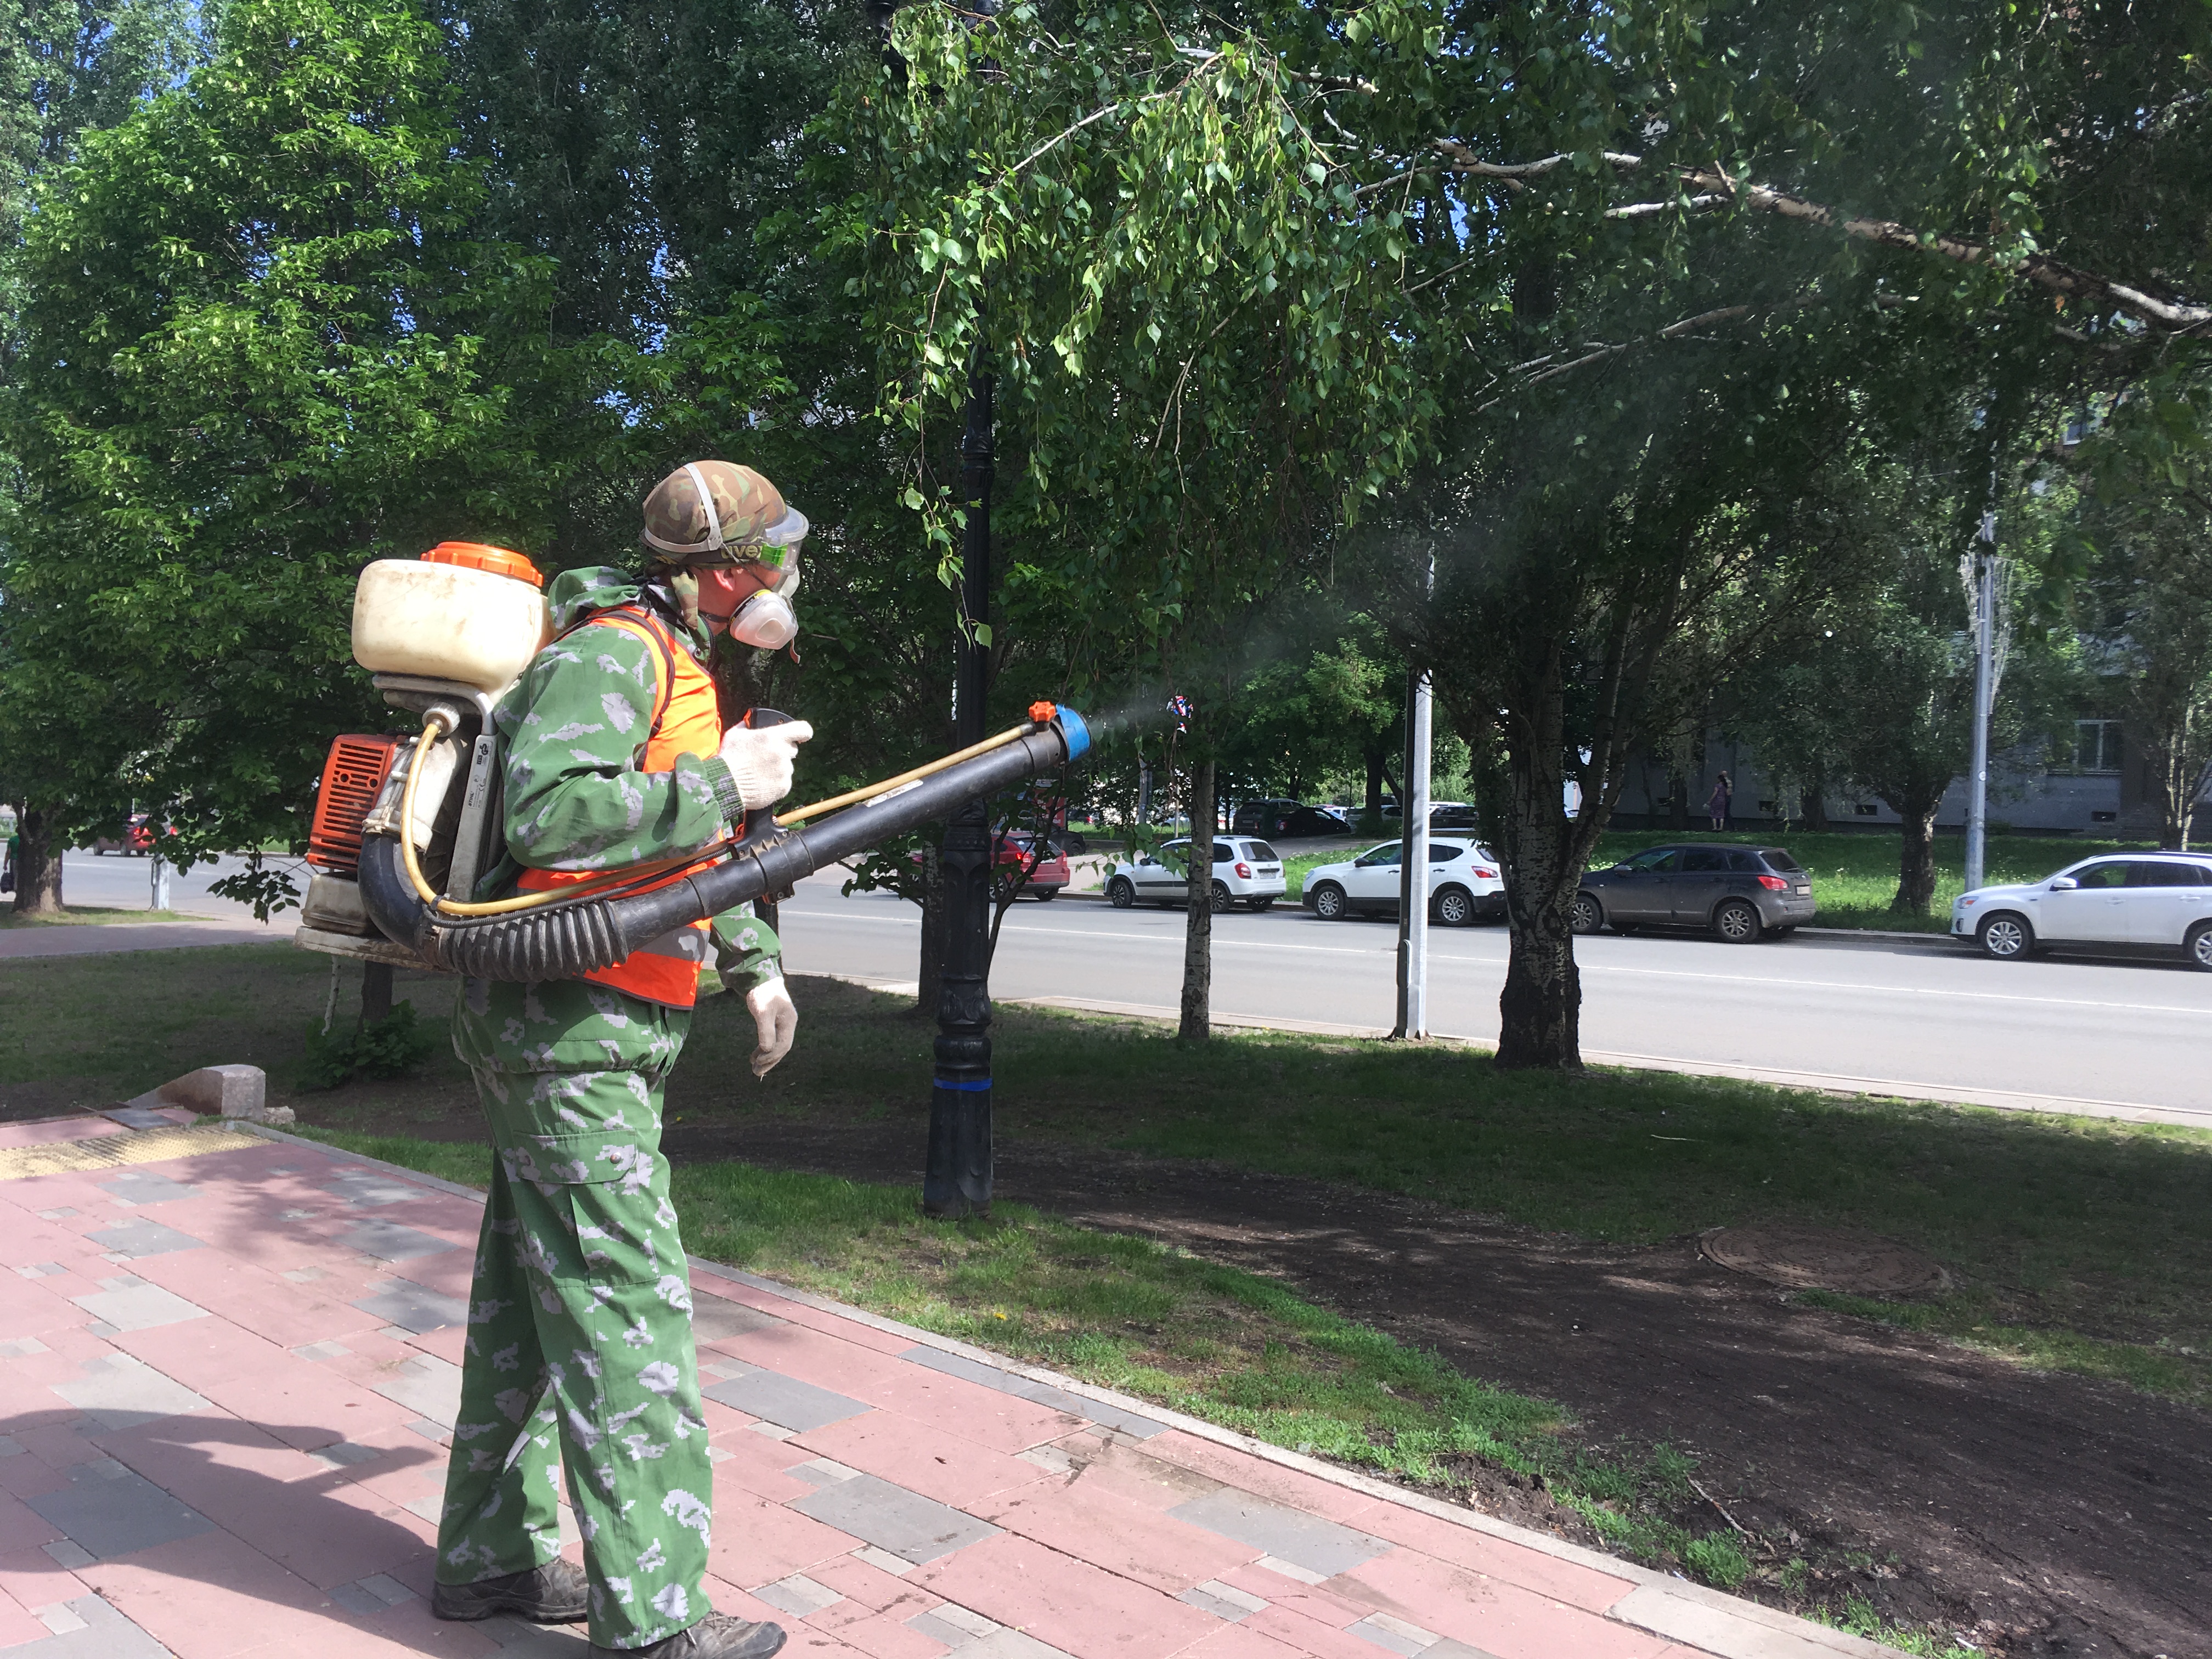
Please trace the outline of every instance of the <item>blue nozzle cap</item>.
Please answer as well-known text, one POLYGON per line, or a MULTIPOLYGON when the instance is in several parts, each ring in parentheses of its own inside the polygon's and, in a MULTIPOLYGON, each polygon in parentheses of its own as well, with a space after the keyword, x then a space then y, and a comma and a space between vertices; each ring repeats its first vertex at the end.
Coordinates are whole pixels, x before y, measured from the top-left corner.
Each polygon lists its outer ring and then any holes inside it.
POLYGON ((1057 710, 1057 719, 1066 748, 1066 758, 1071 763, 1081 757, 1091 748, 1091 738, 1087 724, 1077 711, 1065 704, 1059 704, 1057 710))

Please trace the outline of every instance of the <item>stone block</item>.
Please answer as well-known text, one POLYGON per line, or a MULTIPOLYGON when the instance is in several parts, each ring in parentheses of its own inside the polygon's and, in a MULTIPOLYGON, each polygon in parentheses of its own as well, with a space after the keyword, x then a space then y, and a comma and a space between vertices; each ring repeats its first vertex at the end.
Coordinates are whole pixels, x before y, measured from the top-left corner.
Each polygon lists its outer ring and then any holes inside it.
POLYGON ((240 1063, 203 1067, 175 1079, 127 1103, 127 1109, 150 1109, 167 1107, 181 1108, 206 1115, 276 1124, 293 1122, 295 1115, 289 1108, 270 1108, 266 1101, 266 1075, 260 1067, 240 1063))

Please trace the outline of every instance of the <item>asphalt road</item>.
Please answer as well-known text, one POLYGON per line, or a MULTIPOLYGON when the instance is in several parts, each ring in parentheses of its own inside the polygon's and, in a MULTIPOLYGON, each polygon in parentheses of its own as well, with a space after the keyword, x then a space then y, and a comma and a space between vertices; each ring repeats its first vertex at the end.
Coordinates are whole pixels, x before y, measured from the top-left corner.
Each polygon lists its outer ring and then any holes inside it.
MULTIPOLYGON (((2212 1124, 2212 1070, 2203 1060, 2212 1033, 2212 976, 2175 963, 2047 958, 2001 964, 1949 943, 1810 937, 1749 945, 1648 933, 1578 939, 1585 1057, 1862 1091, 2212 1124)), ((1395 1021, 1395 926, 1383 920, 1323 923, 1295 908, 1261 915, 1236 912, 1215 918, 1213 1006, 1225 1019, 1329 1030, 1388 1030, 1395 1021)), ((1023 900, 1007 915, 993 969, 993 992, 1000 998, 1067 999, 1172 1016, 1179 987, 1183 915, 1154 908, 1116 912, 1098 901, 1063 897, 1048 905, 1023 900)), ((818 876, 783 908, 787 962, 793 969, 908 983, 915 977, 919 909, 885 895, 838 896, 836 884, 818 876)), ((1435 1035, 1494 1042, 1507 948, 1502 926, 1431 930, 1431 1026, 1435 1035)))
MULTIPOLYGON (((78 848, 64 854, 63 881, 64 902, 70 904, 143 910, 150 906, 151 860, 143 857, 95 854, 78 848)), ((215 865, 200 864, 187 871, 170 872, 171 905, 180 913, 252 922, 252 907, 213 896, 208 890, 213 881, 245 868, 243 859, 226 857, 215 865)), ((270 863, 293 872, 295 883, 304 892, 307 874, 300 860, 274 858, 270 863)), ((297 912, 293 910, 280 925, 286 933, 297 922, 297 912)))
MULTIPOLYGON (((1586 1057, 1845 1089, 2212 1124, 2212 977, 2173 963, 2049 957, 2001 964, 1948 943, 1797 935, 1789 940, 1739 947, 1698 936, 1646 933, 1577 940, 1584 992, 1583 1039, 1586 1057)), ((1227 1022, 1384 1031, 1395 1022, 1395 926, 1382 920, 1322 923, 1296 908, 1259 915, 1236 911, 1215 920, 1214 1009, 1227 1022)), ((992 984, 1000 998, 1061 999, 1173 1017, 1184 933, 1182 913, 1151 908, 1117 912, 1097 900, 1065 896, 1048 905, 1023 900, 1006 918, 992 984)), ((915 978, 920 912, 884 894, 840 897, 841 871, 811 879, 783 909, 787 961, 793 969, 903 984, 915 978)), ((1438 1036, 1494 1042, 1507 944, 1502 927, 1431 929, 1431 1026, 1438 1036)), ((143 908, 149 893, 147 860, 69 854, 64 891, 73 903, 143 908)), ((173 875, 173 901, 179 910, 244 924, 256 937, 289 936, 296 911, 263 931, 245 908, 208 896, 207 884, 235 864, 173 875)))

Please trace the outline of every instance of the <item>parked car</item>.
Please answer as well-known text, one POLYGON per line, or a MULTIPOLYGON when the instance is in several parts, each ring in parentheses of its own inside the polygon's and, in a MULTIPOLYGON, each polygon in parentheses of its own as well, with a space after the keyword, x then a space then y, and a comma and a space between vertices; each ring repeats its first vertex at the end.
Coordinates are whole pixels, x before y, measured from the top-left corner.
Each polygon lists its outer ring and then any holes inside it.
MULTIPOLYGON (((1042 902, 1049 902, 1071 883, 1071 872, 1066 855, 1060 847, 1048 841, 1020 891, 1042 902)), ((996 866, 1020 866, 1031 858, 1037 839, 1030 831, 1003 831, 994 838, 994 862, 996 866)))
MULTIPOLYGON (((1479 809, 1468 802, 1431 801, 1429 820, 1431 831, 1457 832, 1462 835, 1476 832, 1480 827, 1479 809)), ((1380 813, 1385 820, 1396 820, 1401 817, 1401 807, 1395 799, 1387 798, 1380 813)))
MULTIPOLYGON (((1053 899, 1071 881, 1071 872, 1064 849, 1048 841, 1045 850, 1019 891, 1042 902, 1053 899)), ((1035 839, 1030 831, 1000 831, 994 836, 993 850, 994 867, 1017 866, 1027 861, 1035 839)), ((924 857, 919 850, 908 856, 918 866, 924 857)))
MULTIPOLYGON (((1460 926, 1505 915, 1505 897, 1501 866, 1488 849, 1477 843, 1456 841, 1431 841, 1428 890, 1431 917, 1443 925, 1460 926)), ((1319 918, 1328 921, 1361 914, 1397 915, 1400 902, 1402 842, 1391 842, 1372 848, 1352 860, 1318 866, 1307 875, 1302 902, 1319 918)))
POLYGON ((119 836, 94 837, 91 849, 96 856, 112 852, 125 855, 149 856, 153 848, 153 834, 149 813, 134 813, 129 817, 119 836))
MULTIPOLYGON (((1281 861, 1274 848, 1263 840, 1231 835, 1214 841, 1211 908, 1218 914, 1236 902, 1255 911, 1266 911, 1287 891, 1281 861)), ((1115 908, 1126 908, 1141 902, 1181 906, 1188 902, 1189 840, 1165 843, 1156 857, 1140 853, 1132 860, 1116 862, 1109 872, 1104 891, 1115 908)))
POLYGON ((2178 854, 2147 853, 2094 858, 2074 865, 2039 883, 1988 885, 1963 895, 1954 902, 1950 931, 1954 938, 1977 942, 1985 954, 2001 960, 2020 960, 2048 946, 2086 946, 2167 955, 2178 951, 2194 968, 2212 972, 2212 858, 2178 854))
POLYGON ((1817 906, 1808 872, 1784 849, 1775 848, 1684 843, 1650 848, 1604 870, 1585 872, 1574 903, 1571 924, 1576 933, 1594 933, 1604 926, 1626 933, 1648 924, 1708 928, 1723 940, 1737 944, 1785 936, 1814 916, 1817 906))
POLYGON ((1297 838, 1348 836, 1352 832, 1348 823, 1332 810, 1286 799, 1269 799, 1241 802, 1232 817, 1230 827, 1232 833, 1262 837, 1297 838))

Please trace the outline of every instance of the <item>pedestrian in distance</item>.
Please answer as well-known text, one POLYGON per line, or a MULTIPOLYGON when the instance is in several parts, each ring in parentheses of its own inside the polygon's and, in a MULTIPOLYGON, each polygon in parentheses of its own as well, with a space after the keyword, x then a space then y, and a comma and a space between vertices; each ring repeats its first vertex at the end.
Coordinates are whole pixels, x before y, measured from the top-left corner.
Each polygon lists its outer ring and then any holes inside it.
MULTIPOLYGON (((713 1524, 713 1470, 699 1387, 688 1274, 660 1140, 664 1085, 683 1048, 709 951, 757 1021, 753 1073, 762 1076, 789 1052, 797 1024, 772 929, 745 908, 669 932, 613 965, 575 978, 526 984, 465 979, 454 1013, 454 1048, 476 1079, 495 1150, 471 1299, 458 1413, 438 1538, 433 1613, 466 1621, 507 1613, 543 1625, 586 1621, 592 1659, 768 1659, 784 1644, 782 1628, 712 1611, 703 1587, 713 1524), (561 1556, 557 1504, 563 1480, 582 1537, 580 1570, 561 1556)), ((644 502, 645 573, 604 568, 564 572, 548 592, 555 635, 494 711, 503 744, 506 858, 477 888, 478 898, 555 890, 619 870, 705 853, 789 793, 805 722, 723 727, 707 662, 716 632, 757 648, 781 648, 797 633, 790 603, 806 522, 757 471, 706 460, 671 473, 644 502)))
POLYGON ((1733 786, 1728 771, 1723 770, 1718 773, 1716 783, 1706 804, 1711 830, 1723 832, 1731 828, 1733 786))

